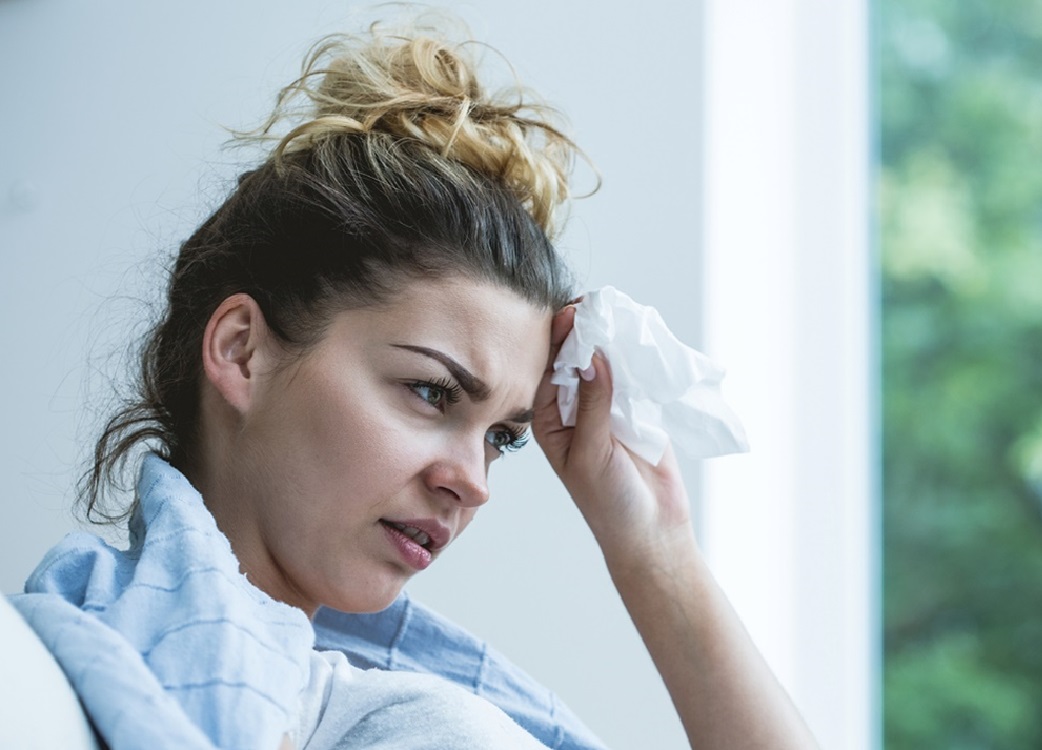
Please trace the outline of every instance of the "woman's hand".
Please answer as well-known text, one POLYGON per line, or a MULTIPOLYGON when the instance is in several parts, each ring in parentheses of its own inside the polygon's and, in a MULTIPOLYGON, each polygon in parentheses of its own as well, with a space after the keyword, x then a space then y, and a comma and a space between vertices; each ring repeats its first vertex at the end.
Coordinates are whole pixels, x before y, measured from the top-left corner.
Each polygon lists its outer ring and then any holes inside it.
POLYGON ((569 306, 553 318, 549 363, 536 397, 533 431, 544 452, 584 516, 602 550, 611 576, 665 683, 685 727, 691 746, 704 750, 734 750, 762 748, 801 750, 818 747, 791 702, 768 668, 699 553, 691 525, 688 499, 672 452, 668 449, 659 466, 652 466, 623 447, 610 433, 611 373, 606 361, 595 355, 592 378, 581 383, 575 427, 563 426, 557 405, 556 386, 550 382, 554 358, 573 325, 575 310, 569 306))
POLYGON ((653 466, 624 447, 610 432, 610 415, 612 384, 610 368, 600 354, 593 357, 593 379, 582 378, 575 427, 563 426, 557 402, 557 386, 549 382, 557 352, 573 326, 575 307, 569 306, 556 315, 552 323, 551 349, 547 368, 537 394, 533 431, 550 463, 584 516, 614 573, 651 562, 654 558, 677 559, 674 545, 694 545, 688 498, 671 447, 657 466, 653 466))

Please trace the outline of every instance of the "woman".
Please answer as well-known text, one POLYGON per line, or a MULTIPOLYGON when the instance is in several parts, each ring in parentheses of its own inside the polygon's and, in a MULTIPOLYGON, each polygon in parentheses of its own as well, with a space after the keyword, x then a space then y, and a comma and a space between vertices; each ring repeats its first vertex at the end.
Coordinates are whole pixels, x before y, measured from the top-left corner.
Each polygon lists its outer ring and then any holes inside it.
POLYGON ((86 490, 88 512, 115 519, 129 514, 134 541, 125 554, 83 540, 49 555, 27 589, 71 602, 132 643, 148 669, 214 745, 245 745, 243 731, 305 747, 405 745, 398 732, 425 717, 426 746, 487 746, 524 746, 526 740, 492 714, 471 726, 485 708, 442 691, 436 683, 360 675, 335 655, 310 654, 307 620, 323 605, 347 612, 376 612, 392 604, 408 578, 432 564, 488 499, 487 469, 503 452, 519 448, 532 432, 594 532, 617 588, 661 673, 694 747, 813 747, 813 740, 750 642, 701 558, 692 533, 688 499, 672 454, 653 467, 618 445, 608 430, 611 370, 601 358, 584 375, 575 427, 563 426, 549 374, 574 317, 570 277, 551 243, 555 211, 568 196, 567 177, 576 148, 553 124, 553 112, 524 103, 520 92, 487 96, 463 47, 419 29, 389 35, 376 26, 365 35, 322 42, 255 140, 275 139, 273 151, 181 248, 170 282, 167 311, 144 348, 141 397, 111 419, 99 442, 86 490), (135 450, 145 444, 157 453, 144 461, 135 509, 108 506, 105 489, 135 450), (212 644, 211 632, 224 639, 203 657, 191 650, 212 644), (291 108, 300 98, 309 104, 304 114, 291 108), (234 724, 228 714, 257 718, 234 724))

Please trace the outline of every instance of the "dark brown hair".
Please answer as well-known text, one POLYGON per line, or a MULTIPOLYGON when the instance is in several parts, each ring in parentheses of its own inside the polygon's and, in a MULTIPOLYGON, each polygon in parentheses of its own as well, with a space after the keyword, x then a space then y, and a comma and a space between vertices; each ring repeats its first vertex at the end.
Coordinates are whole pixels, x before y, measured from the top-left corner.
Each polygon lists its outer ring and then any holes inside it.
POLYGON ((489 98, 479 85, 465 47, 429 34, 388 34, 373 26, 366 35, 324 39, 306 60, 302 77, 282 91, 274 116, 248 139, 276 138, 277 146, 259 167, 244 174, 229 197, 181 247, 170 277, 166 311, 143 345, 138 394, 107 422, 95 447, 93 464, 84 476, 82 495, 92 521, 124 519, 130 510, 105 505, 106 489, 121 476, 134 449, 148 447, 182 469, 190 461, 199 418, 202 336, 211 314, 226 297, 242 291, 257 301, 271 330, 293 351, 303 351, 320 337, 334 312, 385 301, 409 281, 457 275, 498 284, 538 306, 558 310, 573 296, 570 275, 551 243, 555 208, 567 198, 567 177, 576 148, 552 122, 553 110, 527 103, 521 89, 489 98), (290 103, 303 96, 310 111, 282 137, 273 137, 274 128, 293 116, 290 103))

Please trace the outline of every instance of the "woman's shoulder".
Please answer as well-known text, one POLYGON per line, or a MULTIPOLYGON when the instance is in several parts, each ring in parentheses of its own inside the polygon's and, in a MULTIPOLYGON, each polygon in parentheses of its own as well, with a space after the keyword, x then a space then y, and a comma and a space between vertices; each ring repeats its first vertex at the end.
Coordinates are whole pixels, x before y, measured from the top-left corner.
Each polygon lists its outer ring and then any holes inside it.
POLYGON ((317 648, 342 652, 357 667, 399 672, 426 673, 448 681, 494 704, 514 721, 547 746, 564 750, 603 750, 604 745, 553 692, 490 645, 457 623, 403 593, 389 608, 374 614, 349 614, 321 607, 313 620, 317 648))
POLYGON ((75 531, 68 534, 47 552, 27 579, 24 589, 25 593, 48 593, 57 594, 70 603, 82 608, 89 604, 92 594, 96 594, 99 588, 106 591, 114 590, 126 576, 127 567, 133 564, 126 550, 120 550, 97 535, 81 531, 75 531))

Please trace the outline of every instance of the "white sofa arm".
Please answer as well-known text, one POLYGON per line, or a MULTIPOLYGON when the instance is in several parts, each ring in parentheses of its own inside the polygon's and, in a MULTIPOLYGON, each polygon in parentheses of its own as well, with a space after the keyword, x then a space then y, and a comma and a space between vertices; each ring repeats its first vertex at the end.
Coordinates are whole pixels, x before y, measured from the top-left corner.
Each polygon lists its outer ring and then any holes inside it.
POLYGON ((80 702, 57 662, 5 596, 0 595, 0 748, 98 750, 98 744, 80 702))

